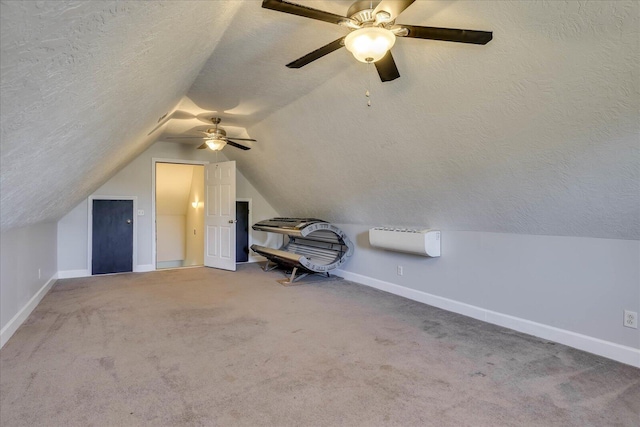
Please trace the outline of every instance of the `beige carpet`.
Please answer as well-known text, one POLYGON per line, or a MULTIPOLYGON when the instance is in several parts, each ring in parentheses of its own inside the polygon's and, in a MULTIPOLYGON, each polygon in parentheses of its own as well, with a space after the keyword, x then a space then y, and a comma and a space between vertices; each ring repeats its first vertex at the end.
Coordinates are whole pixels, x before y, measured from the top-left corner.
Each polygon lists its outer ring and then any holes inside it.
POLYGON ((283 277, 278 271, 265 273, 255 265, 244 265, 235 273, 203 268, 60 280, 0 353, 0 425, 8 426, 262 425, 285 426, 493 426, 500 425, 579 426, 638 425, 640 421, 640 369, 457 315, 345 281, 316 281, 298 286, 284 287, 274 281, 283 277))

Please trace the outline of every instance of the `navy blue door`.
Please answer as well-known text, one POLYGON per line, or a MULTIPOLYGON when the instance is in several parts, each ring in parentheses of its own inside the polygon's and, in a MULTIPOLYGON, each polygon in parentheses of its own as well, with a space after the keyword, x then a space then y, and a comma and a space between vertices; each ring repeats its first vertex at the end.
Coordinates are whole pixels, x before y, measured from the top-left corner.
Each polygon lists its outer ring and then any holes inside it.
POLYGON ((249 211, 249 203, 242 201, 236 201, 236 217, 237 221, 236 226, 236 262, 248 262, 249 247, 248 243, 249 223, 248 219, 249 211))
POLYGON ((92 275, 100 274, 126 272, 132 272, 133 244, 133 200, 93 200, 92 249, 92 275))

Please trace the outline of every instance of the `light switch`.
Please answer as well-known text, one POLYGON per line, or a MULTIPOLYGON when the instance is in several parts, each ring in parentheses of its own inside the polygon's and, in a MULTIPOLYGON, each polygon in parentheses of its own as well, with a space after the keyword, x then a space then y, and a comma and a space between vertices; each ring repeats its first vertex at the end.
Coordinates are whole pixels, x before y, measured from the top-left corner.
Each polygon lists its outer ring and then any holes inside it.
POLYGON ((144 216, 144 210, 138 210, 137 212, 138 216, 144 216))

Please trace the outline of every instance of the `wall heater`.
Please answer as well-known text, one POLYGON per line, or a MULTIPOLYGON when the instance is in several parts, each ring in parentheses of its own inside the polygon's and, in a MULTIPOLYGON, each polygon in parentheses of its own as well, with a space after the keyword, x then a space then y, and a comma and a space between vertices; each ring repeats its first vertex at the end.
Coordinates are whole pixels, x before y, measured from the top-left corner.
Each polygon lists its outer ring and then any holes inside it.
POLYGON ((401 228, 385 227, 377 227, 369 229, 369 241, 371 246, 384 249, 421 255, 431 257, 439 257, 441 253, 441 233, 439 230, 423 229, 422 230, 401 228))

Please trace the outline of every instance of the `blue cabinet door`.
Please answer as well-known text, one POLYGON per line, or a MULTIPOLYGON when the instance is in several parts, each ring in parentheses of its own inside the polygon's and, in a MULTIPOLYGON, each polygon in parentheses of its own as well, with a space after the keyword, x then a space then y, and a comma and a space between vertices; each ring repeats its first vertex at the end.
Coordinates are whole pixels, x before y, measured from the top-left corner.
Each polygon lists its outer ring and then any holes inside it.
POLYGON ((133 256, 133 200, 93 200, 92 249, 92 275, 112 273, 127 272, 132 272, 133 256))

